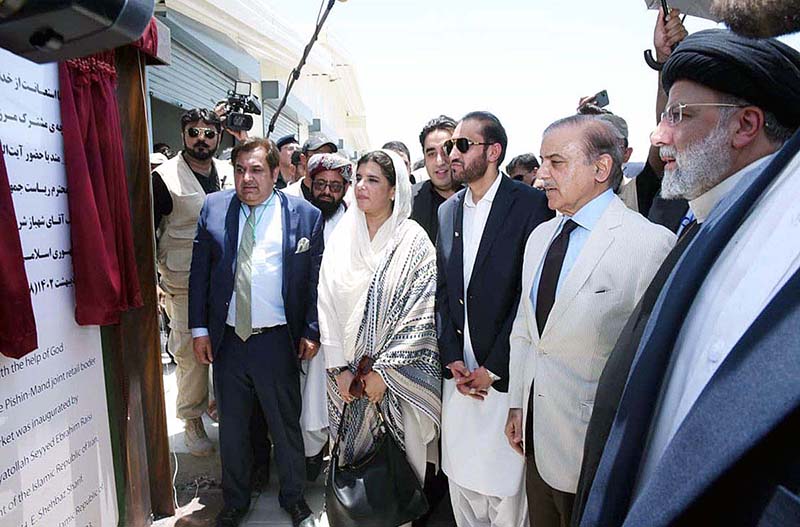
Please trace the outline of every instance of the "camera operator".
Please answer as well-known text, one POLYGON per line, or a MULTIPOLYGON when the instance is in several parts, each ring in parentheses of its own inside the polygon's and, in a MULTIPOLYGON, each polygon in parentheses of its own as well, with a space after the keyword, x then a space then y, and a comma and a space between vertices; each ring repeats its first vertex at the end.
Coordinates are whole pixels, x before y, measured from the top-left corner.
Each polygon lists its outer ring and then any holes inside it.
POLYGON ((231 164, 213 158, 219 146, 222 124, 217 114, 207 108, 188 110, 181 118, 183 150, 177 155, 155 168, 152 179, 154 208, 154 219, 157 237, 157 257, 160 285, 165 297, 165 304, 170 326, 169 347, 177 363, 177 416, 185 421, 185 442, 191 454, 197 456, 208 456, 215 450, 205 431, 201 417, 208 407, 208 367, 197 362, 193 353, 191 333, 188 328, 188 282, 193 243, 198 217, 207 194, 220 190, 224 181, 232 182, 233 178, 231 164))
POLYGON ((300 153, 296 152, 293 154, 292 163, 296 165, 296 181, 286 187, 285 192, 289 195, 303 197, 309 202, 313 201, 312 182, 311 178, 307 177, 308 171, 308 161, 314 154, 333 153, 337 153, 338 149, 337 145, 323 134, 320 133, 311 135, 304 145, 300 153))

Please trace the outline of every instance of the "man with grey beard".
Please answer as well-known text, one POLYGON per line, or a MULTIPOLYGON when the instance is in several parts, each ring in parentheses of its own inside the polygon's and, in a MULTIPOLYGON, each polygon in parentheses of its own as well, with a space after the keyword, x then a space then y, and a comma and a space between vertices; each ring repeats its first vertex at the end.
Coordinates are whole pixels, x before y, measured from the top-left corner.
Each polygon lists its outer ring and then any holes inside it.
POLYGON ((795 355, 800 344, 800 218, 798 163, 800 112, 800 53, 776 40, 750 40, 722 30, 707 30, 689 36, 675 51, 662 69, 662 83, 670 100, 651 139, 665 163, 662 194, 688 199, 700 226, 691 226, 665 261, 621 335, 602 373, 587 437, 574 525, 588 526, 747 525, 795 525, 800 517, 800 457, 796 448, 796 431, 800 425, 800 363, 795 355))

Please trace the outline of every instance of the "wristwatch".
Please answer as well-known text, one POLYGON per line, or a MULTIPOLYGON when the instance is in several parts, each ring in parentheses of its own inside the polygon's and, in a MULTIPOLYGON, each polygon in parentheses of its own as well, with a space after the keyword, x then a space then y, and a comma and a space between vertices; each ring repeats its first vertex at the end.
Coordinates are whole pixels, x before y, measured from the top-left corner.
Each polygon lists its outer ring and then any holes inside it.
POLYGON ((348 366, 340 366, 336 367, 332 367, 327 369, 327 370, 331 375, 335 377, 337 376, 344 371, 348 370, 348 366))

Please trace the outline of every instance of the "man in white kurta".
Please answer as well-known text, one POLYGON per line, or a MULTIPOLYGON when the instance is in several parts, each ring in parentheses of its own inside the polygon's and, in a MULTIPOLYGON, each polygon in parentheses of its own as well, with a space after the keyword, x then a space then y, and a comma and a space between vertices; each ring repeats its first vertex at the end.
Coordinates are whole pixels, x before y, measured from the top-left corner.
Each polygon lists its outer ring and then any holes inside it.
MULTIPOLYGON (((317 354, 313 359, 304 362, 303 369, 307 374, 301 377, 301 388, 303 399, 303 408, 301 418, 301 429, 303 434, 305 454, 307 458, 307 476, 309 480, 315 480, 321 470, 323 449, 328 440, 328 414, 327 410, 325 360, 321 354, 317 354)), ((326 247, 334 229, 344 215, 347 208, 343 202, 352 176, 352 165, 347 159, 337 154, 324 153, 313 155, 308 163, 308 176, 311 182, 312 197, 310 202, 321 210, 325 224, 324 231, 324 240, 326 247)))
MULTIPOLYGON (((450 491, 455 515, 459 526, 482 525, 481 519, 489 519, 488 525, 520 525, 524 524, 526 505, 522 482, 524 463, 505 442, 503 437, 496 432, 504 426, 504 414, 508 407, 508 394, 490 389, 483 400, 466 397, 457 392, 455 380, 446 380, 443 389, 443 432, 445 439, 443 446, 443 468, 450 481, 450 491)), ((464 202, 463 235, 464 253, 463 268, 464 291, 468 290, 478 249, 502 175, 497 175, 491 187, 477 203, 471 189, 467 189, 464 202)), ((479 367, 471 342, 468 312, 464 306, 464 364, 471 373, 479 367)))
POLYGON ((466 182, 467 187, 440 206, 439 213, 437 304, 437 327, 441 357, 446 379, 443 386, 442 466, 449 479, 450 493, 456 523, 462 527, 520 527, 527 523, 527 508, 523 484, 524 462, 505 441, 503 431, 508 399, 508 335, 519 300, 522 254, 525 239, 538 224, 553 216, 542 193, 503 176, 499 171, 506 145, 505 132, 496 117, 485 112, 474 112, 463 119, 444 146, 450 158, 454 179, 466 182))

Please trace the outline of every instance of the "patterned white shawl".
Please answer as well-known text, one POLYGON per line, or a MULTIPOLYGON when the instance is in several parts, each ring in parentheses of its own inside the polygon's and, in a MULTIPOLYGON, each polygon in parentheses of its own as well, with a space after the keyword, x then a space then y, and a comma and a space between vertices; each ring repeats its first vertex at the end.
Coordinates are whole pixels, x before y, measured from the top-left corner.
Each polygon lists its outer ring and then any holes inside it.
MULTIPOLYGON (((438 353, 434 313, 436 282, 435 252, 424 230, 411 219, 401 223, 395 244, 388 250, 368 289, 365 306, 355 341, 354 357, 347 365, 353 372, 362 356, 369 355, 376 359, 372 368, 381 375, 389 390, 380 404, 390 430, 401 447, 404 443, 402 399, 411 406, 420 425, 423 437, 429 442, 438 436, 441 412, 441 372, 438 353)), ((365 397, 349 405, 344 437, 340 449, 342 463, 358 461, 372 449, 373 434, 378 423, 377 410, 365 397)), ((333 376, 329 376, 328 384, 330 432, 334 439, 338 433, 344 404, 333 376)))
MULTIPOLYGON (((352 371, 365 353, 376 359, 373 368, 381 374, 388 387, 382 406, 390 428, 399 444, 403 446, 402 400, 411 405, 425 441, 430 442, 438 436, 441 411, 441 375, 436 337, 434 312, 436 281, 435 250, 421 227, 409 218, 411 210, 411 185, 405 165, 394 152, 384 151, 392 160, 396 174, 395 201, 392 215, 370 240, 363 212, 353 205, 334 231, 324 253, 319 284, 318 307, 322 349, 328 367, 347 365, 352 371)), ((371 430, 377 426, 378 419, 375 407, 364 398, 352 405, 341 450, 343 463, 361 458, 372 446, 371 430)), ((331 436, 337 435, 343 403, 333 377, 328 382, 328 406, 331 436)))

